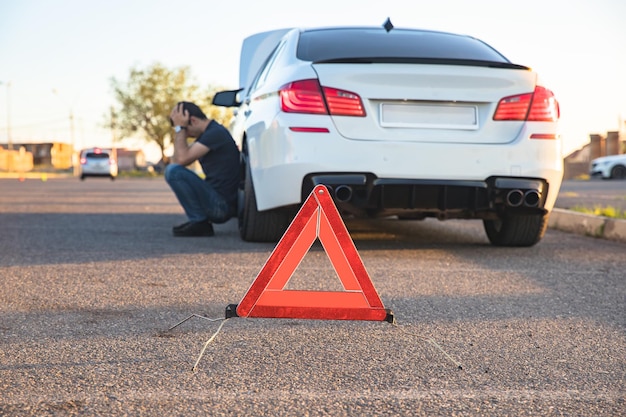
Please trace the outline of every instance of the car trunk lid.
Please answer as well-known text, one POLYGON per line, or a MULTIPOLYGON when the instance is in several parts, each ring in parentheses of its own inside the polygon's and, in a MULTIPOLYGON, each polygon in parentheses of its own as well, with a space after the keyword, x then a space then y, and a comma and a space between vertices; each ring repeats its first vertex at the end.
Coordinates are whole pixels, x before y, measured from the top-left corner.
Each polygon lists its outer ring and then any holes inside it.
POLYGON ((322 86, 336 88, 359 94, 368 116, 363 117, 331 116, 339 133, 347 139, 379 141, 398 141, 452 143, 483 143, 487 144, 508 143, 516 139, 523 126, 524 121, 493 121, 493 115, 501 98, 524 93, 532 93, 536 83, 536 74, 527 69, 494 68, 482 66, 456 65, 418 65, 386 63, 370 64, 338 63, 317 63, 313 65, 322 86))

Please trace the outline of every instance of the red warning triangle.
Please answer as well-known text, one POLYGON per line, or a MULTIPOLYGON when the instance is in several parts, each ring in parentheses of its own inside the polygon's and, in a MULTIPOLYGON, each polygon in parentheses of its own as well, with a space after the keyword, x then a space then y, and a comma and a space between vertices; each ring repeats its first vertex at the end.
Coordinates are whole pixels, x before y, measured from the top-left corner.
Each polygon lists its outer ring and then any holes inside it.
POLYGON ((393 314, 384 308, 382 301, 373 285, 353 242, 325 185, 319 185, 314 188, 242 300, 236 307, 236 315, 242 317, 315 319, 328 320, 348 320, 393 321, 393 314), (329 258, 342 284, 345 291, 309 291, 284 289, 296 269, 318 237, 329 258))

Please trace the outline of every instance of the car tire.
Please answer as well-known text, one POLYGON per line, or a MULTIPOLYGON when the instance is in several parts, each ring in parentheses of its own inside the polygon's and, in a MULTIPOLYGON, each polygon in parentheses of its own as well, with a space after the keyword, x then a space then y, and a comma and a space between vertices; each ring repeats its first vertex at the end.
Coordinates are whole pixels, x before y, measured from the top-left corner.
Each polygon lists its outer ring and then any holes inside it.
POLYGON ((257 208, 256 197, 251 175, 250 169, 247 165, 244 171, 243 195, 239 197, 240 204, 238 216, 238 220, 240 236, 244 241, 255 242, 277 242, 283 235, 293 218, 294 211, 287 209, 276 209, 259 212, 257 208))
POLYGON ((611 174, 610 178, 615 179, 626 179, 626 167, 622 165, 617 165, 611 169, 611 174))
POLYGON ((548 214, 540 214, 538 215, 532 215, 504 216, 503 218, 495 220, 483 220, 484 229, 491 244, 496 246, 519 247, 525 247, 532 246, 539 242, 543 237, 547 228, 548 222, 548 214))

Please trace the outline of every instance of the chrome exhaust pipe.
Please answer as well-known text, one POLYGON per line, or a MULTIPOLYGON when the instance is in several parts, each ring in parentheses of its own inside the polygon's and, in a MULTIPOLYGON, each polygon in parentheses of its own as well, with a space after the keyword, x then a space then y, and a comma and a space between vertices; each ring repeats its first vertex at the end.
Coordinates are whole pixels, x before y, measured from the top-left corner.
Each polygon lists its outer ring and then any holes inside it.
POLYGON ((527 207, 537 207, 539 204, 541 196, 539 192, 536 190, 529 190, 525 192, 524 197, 524 205, 527 207))
POLYGON ((338 202, 347 202, 351 200, 353 193, 352 188, 349 186, 345 185, 341 185, 335 188, 335 196, 338 202))
POLYGON ((507 193, 506 198, 506 204, 512 207, 517 207, 521 206, 524 202, 524 194, 521 190, 517 189, 513 190, 511 190, 507 193))

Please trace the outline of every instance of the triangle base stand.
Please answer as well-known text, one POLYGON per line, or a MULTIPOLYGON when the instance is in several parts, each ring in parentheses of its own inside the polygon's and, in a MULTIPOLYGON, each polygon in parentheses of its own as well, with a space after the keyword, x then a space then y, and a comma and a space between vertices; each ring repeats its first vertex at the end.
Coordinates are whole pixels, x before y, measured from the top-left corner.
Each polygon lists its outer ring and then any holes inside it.
MULTIPOLYGON (((280 308, 273 307, 271 310, 265 311, 258 309, 258 316, 251 315, 245 316, 252 318, 275 318, 298 319, 337 320, 354 320, 377 321, 385 321, 392 324, 396 324, 395 314, 389 309, 377 309, 339 308, 335 307, 329 308, 284 307, 280 308)), ((237 313, 238 304, 229 304, 225 310, 225 319, 240 317, 237 313)))

